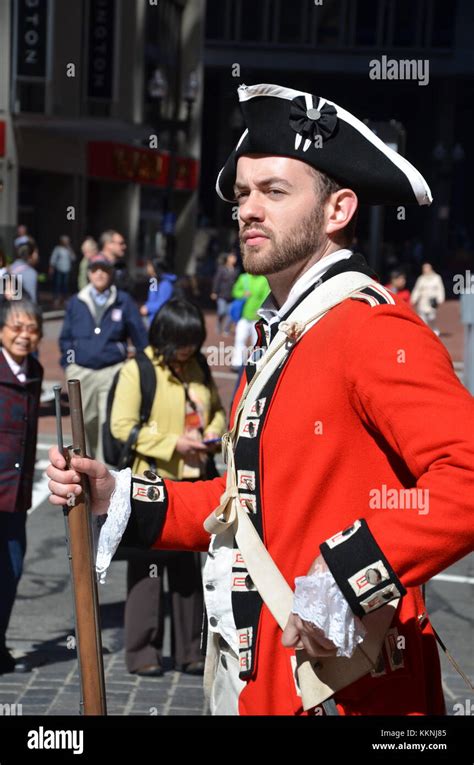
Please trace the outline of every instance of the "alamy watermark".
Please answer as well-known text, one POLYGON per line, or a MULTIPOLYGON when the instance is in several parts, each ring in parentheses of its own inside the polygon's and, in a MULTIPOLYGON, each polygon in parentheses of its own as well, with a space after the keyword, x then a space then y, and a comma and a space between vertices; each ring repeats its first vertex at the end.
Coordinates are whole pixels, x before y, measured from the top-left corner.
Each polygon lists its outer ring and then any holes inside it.
POLYGON ((35 750, 41 749, 48 750, 58 749, 63 750, 72 750, 74 754, 82 754, 84 750, 84 732, 81 730, 59 730, 45 729, 42 725, 37 729, 28 730, 27 748, 35 750))
POLYGON ((429 489, 413 488, 406 489, 396 488, 388 488, 386 484, 382 484, 381 488, 374 488, 369 491, 369 507, 372 509, 398 509, 403 510, 408 509, 417 510, 419 515, 425 515, 429 513, 429 489))
MULTIPOLYGON (((207 360, 209 366, 214 367, 233 367, 233 361, 234 347, 231 345, 226 345, 224 341, 220 341, 218 345, 210 345, 206 347, 205 352, 207 360)), ((243 348, 239 353, 239 361, 244 365, 250 361, 255 362, 264 354, 266 348, 243 348)))
POLYGON ((23 295, 23 279, 21 274, 6 274, 0 278, 0 295, 4 295, 9 300, 20 300, 23 295))
POLYGON ((465 273, 455 274, 453 277, 453 293, 458 295, 465 294, 474 294, 474 274, 470 270, 466 270, 465 273))
POLYGON ((429 59, 389 59, 386 55, 382 55, 381 59, 372 59, 369 63, 369 77, 373 80, 411 80, 418 81, 418 86, 426 86, 429 82, 429 59))
POLYGON ((23 713, 22 704, 11 703, 7 703, 1 704, 0 702, 0 716, 21 716, 23 713))

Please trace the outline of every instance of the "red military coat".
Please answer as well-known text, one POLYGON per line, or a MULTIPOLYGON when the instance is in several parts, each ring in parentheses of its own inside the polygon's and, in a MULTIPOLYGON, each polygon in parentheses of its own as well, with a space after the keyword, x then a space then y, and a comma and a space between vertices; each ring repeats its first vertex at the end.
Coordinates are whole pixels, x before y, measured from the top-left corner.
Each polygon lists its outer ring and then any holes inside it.
MULTIPOLYGON (((474 493, 474 401, 455 376, 448 352, 430 329, 404 304, 374 306, 350 298, 333 309, 299 341, 282 372, 269 407, 260 440, 261 494, 265 545, 292 588, 296 577, 306 574, 321 545, 328 538, 364 517, 373 536, 407 592, 400 604, 383 652, 382 675, 368 675, 335 695, 340 714, 412 715, 444 713, 437 648, 431 627, 427 619, 419 586, 469 552, 473 546, 472 508, 474 493), (374 507, 374 490, 382 491, 417 486, 429 500, 428 512, 392 507, 374 507)), ((293 652, 281 645, 281 631, 264 605, 261 615, 256 644, 256 671, 239 696, 239 714, 303 714, 294 686, 290 658, 293 652)), ((165 522, 154 547, 206 551, 210 539, 201 524, 218 503, 226 481, 220 478, 192 484, 164 481, 170 497, 165 522)))

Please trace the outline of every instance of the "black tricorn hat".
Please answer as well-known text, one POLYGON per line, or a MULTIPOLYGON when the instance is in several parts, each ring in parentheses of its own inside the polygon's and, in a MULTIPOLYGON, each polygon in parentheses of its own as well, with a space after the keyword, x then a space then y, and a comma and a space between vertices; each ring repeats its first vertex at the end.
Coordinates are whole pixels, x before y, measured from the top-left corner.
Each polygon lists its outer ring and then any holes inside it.
POLYGON ((272 84, 259 84, 251 86, 243 85, 237 88, 246 128, 217 178, 216 191, 224 201, 235 202, 234 188, 237 161, 240 156, 250 154, 261 154, 296 158, 323 172, 356 193, 360 201, 369 204, 431 204, 432 198, 429 186, 418 170, 403 157, 380 140, 368 126, 340 106, 322 97, 272 84))

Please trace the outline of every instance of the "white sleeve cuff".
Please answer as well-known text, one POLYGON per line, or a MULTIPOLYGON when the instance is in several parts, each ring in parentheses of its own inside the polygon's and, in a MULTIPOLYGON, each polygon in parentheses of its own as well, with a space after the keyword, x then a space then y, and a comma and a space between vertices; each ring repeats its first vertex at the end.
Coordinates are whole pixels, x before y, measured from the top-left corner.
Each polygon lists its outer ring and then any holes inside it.
POLYGON ((108 567, 124 533, 131 513, 130 492, 131 477, 132 473, 130 467, 120 471, 110 471, 115 479, 115 488, 111 496, 106 520, 100 530, 95 567, 99 582, 104 584, 108 567))
POLYGON ((351 657, 357 645, 362 642, 366 634, 366 629, 358 617, 354 615, 330 571, 317 571, 308 576, 296 577, 295 582, 294 604, 292 612, 321 630, 326 638, 330 640, 337 648, 337 656, 351 657))

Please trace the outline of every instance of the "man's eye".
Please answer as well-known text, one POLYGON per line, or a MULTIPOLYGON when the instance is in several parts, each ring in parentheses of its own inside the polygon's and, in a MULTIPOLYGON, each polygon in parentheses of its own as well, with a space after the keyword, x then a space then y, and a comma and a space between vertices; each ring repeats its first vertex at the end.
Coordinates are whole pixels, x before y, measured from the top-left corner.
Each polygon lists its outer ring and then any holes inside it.
POLYGON ((280 190, 275 189, 271 189, 270 192, 272 194, 283 194, 284 192, 280 190))

